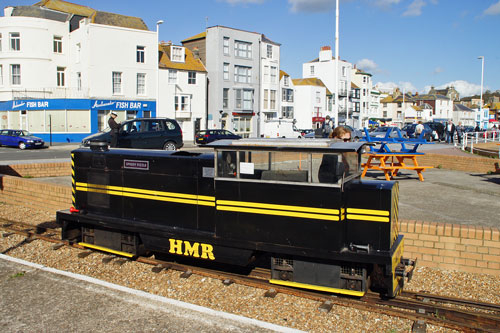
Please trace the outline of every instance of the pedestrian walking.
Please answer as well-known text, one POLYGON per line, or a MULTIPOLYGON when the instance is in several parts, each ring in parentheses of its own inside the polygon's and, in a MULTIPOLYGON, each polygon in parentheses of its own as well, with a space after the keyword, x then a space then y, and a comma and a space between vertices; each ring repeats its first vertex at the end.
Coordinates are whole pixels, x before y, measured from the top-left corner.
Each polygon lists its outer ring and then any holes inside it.
POLYGON ((459 145, 461 144, 463 135, 464 135, 465 129, 461 122, 460 121, 456 127, 457 138, 459 145))
POLYGON ((115 112, 111 112, 110 117, 108 121, 108 124, 111 130, 110 132, 111 138, 111 147, 117 147, 119 130, 119 124, 114 120, 117 118, 117 114, 115 112))
POLYGON ((454 143, 455 126, 452 121, 453 120, 449 120, 445 128, 446 139, 446 143, 454 143))

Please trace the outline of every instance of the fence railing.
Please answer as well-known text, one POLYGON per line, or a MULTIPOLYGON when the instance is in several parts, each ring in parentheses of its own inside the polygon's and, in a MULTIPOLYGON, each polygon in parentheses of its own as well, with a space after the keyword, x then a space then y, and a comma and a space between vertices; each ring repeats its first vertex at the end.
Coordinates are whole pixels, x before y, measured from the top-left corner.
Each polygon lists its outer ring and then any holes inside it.
POLYGON ((468 147, 470 147, 471 154, 474 149, 474 145, 477 145, 479 143, 498 142, 500 143, 500 131, 485 131, 483 132, 472 132, 464 133, 462 142, 461 149, 464 150, 468 147))

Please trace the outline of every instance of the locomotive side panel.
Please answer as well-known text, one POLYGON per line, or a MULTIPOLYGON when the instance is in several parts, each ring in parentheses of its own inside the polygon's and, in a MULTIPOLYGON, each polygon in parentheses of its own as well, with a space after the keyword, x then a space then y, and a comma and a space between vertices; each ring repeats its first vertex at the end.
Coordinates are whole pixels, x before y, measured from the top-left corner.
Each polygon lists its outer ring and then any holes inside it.
POLYGON ((392 241, 390 236, 393 223, 397 224, 397 220, 392 222, 392 192, 396 182, 362 181, 352 181, 346 189, 346 207, 347 229, 347 241, 361 248, 369 246, 373 250, 388 251, 391 249, 392 241))
POLYGON ((268 250, 280 248, 281 251, 299 252, 303 255, 314 256, 319 250, 324 252, 340 250, 342 239, 342 223, 340 215, 341 195, 340 188, 294 185, 269 182, 241 182, 216 180, 217 194, 217 237, 236 240, 255 244, 261 250, 268 250))

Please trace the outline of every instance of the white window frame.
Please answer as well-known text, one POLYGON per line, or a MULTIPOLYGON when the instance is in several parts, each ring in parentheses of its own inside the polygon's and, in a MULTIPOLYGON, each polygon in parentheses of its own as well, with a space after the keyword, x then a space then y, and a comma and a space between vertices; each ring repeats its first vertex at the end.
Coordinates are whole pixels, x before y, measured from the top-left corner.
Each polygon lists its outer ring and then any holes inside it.
POLYGON ((195 71, 189 71, 188 74, 188 84, 192 85, 196 85, 196 76, 197 76, 195 71))
POLYGON ((315 73, 315 68, 312 64, 310 67, 310 75, 314 75, 315 73))
POLYGON ((269 108, 269 91, 268 89, 264 89, 263 104, 263 109, 268 110, 269 108))
POLYGON ((136 86, 136 91, 137 95, 142 95, 140 96, 146 95, 146 73, 137 73, 136 86))
POLYGON ((240 83, 250 83, 252 82, 251 78, 252 74, 252 68, 250 67, 234 65, 234 81, 240 83))
POLYGON ((223 79, 225 80, 229 80, 229 63, 223 63, 223 79))
POLYGON ((269 67, 268 65, 264 65, 264 80, 263 78, 264 83, 268 83, 269 81, 269 67))
POLYGON ((58 54, 62 54, 63 52, 63 40, 62 36, 58 36, 54 35, 53 38, 53 52, 58 54))
POLYGON ((235 109, 240 110, 249 111, 253 111, 253 89, 234 89, 235 93, 235 109))
POLYGON ((252 43, 250 42, 241 41, 235 40, 234 45, 235 57, 240 58, 248 59, 252 59, 252 43))
POLYGON ((2 50, 2 33, 0 33, 0 53, 2 50))
POLYGON ((0 86, 3 86, 3 66, 4 65, 0 64, 0 86))
POLYGON ((285 75, 283 78, 283 82, 284 86, 289 86, 289 77, 285 75))
POLYGON ((320 104, 321 102, 321 94, 318 90, 316 93, 316 103, 320 104))
POLYGON ((273 58, 273 46, 268 44, 267 47, 267 58, 273 58))
POLYGON ((56 86, 59 87, 65 87, 65 72, 66 68, 64 67, 57 67, 56 78, 56 86))
POLYGON ((169 59, 173 62, 184 63, 185 61, 185 51, 184 47, 177 46, 171 45, 171 59, 169 59))
POLYGON ((276 90, 270 90, 270 110, 276 110, 276 90))
POLYGON ((177 70, 169 69, 168 72, 168 83, 171 84, 176 84, 177 82, 177 70))
POLYGON ((174 108, 175 112, 190 112, 191 110, 191 96, 189 95, 185 95, 179 94, 181 95, 175 95, 174 98, 174 108))
POLYGON ((123 94, 122 83, 122 79, 123 73, 121 72, 117 72, 113 71, 112 74, 112 94, 115 95, 121 95, 123 94))
POLYGON ((9 33, 10 39, 9 43, 10 45, 10 51, 16 51, 16 52, 21 50, 20 43, 21 39, 20 34, 19 32, 11 32, 12 33, 9 33))
POLYGON ((223 88, 223 109, 228 109, 229 107, 229 88, 223 88))
POLYGON ((21 65, 19 64, 11 64, 10 67, 11 81, 11 85, 15 86, 20 85, 21 85, 21 65), (15 71, 16 67, 19 70, 15 71))
POLYGON ((81 91, 82 89, 82 74, 81 72, 77 72, 76 74, 77 78, 77 91, 81 91))
POLYGON ((136 62, 139 63, 145 63, 145 46, 137 45, 136 48, 136 62))
POLYGON ((223 54, 227 56, 228 54, 229 56, 229 37, 223 37, 223 54))
POLYGON ((277 83, 277 67, 275 66, 271 66, 270 70, 271 74, 270 73, 271 77, 271 83, 277 83))

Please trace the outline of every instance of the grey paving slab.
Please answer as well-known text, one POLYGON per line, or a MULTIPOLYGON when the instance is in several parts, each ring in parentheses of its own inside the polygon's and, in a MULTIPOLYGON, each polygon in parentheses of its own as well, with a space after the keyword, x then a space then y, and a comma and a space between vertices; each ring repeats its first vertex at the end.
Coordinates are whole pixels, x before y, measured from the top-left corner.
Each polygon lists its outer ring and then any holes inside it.
POLYGON ((0 254, 0 330, 4 332, 300 332, 288 328, 197 306, 107 283, 102 281, 17 260, 0 254))

